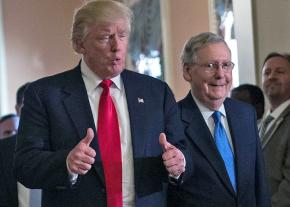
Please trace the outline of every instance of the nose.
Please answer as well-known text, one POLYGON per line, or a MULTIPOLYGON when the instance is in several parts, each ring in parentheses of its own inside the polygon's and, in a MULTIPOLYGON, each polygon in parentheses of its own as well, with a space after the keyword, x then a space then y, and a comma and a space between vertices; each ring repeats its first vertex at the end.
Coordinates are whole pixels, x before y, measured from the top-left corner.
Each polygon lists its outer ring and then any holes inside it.
POLYGON ((225 69, 224 70, 222 64, 218 64, 215 69, 215 72, 216 76, 223 76, 225 73, 226 72, 225 69))
POLYGON ((117 52, 119 49, 119 41, 121 40, 119 40, 117 35, 114 35, 111 39, 111 48, 112 52, 117 52))

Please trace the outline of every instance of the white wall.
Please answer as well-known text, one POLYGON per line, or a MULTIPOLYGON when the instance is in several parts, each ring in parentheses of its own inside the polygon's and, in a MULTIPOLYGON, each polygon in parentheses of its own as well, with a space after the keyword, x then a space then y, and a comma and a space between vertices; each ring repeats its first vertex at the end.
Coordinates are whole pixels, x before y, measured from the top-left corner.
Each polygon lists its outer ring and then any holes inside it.
POLYGON ((3 19, 2 4, 2 0, 0 2, 0 115, 8 112, 7 103, 7 101, 4 101, 8 99, 7 92, 7 84, 6 80, 7 76, 6 77, 6 72, 5 45, 5 41, 3 29, 3 19))
POLYGON ((260 78, 262 63, 264 59, 269 53, 273 51, 280 52, 290 52, 290 28, 289 24, 290 16, 290 0, 253 0, 254 17, 255 29, 255 40, 256 50, 257 66, 259 73, 259 82, 260 78))
POLYGON ((3 76, 3 80, 1 80, 1 104, 3 109, 0 111, 1 115, 8 113, 15 113, 15 100, 17 88, 27 82, 33 81, 42 77, 58 73, 71 68, 77 64, 80 57, 74 53, 70 43, 70 31, 74 9, 80 6, 83 0, 66 0, 62 1, 56 0, 2 0, 3 31, 5 38, 6 72, 0 72, 3 76), (7 98, 2 98, 7 92, 7 98))
POLYGON ((161 12, 163 46, 164 56, 164 64, 165 80, 169 85, 172 89, 174 93, 177 100, 179 100, 185 97, 189 90, 189 84, 183 79, 182 72, 182 68, 180 59, 180 55, 182 48, 184 44, 191 36, 196 35, 201 32, 209 31, 209 20, 208 1, 202 0, 160 0, 161 12))
POLYGON ((255 60, 254 45, 253 31, 252 8, 252 0, 233 0, 233 6, 235 22, 235 33, 237 41, 238 55, 239 80, 239 84, 247 83, 256 84, 255 60))

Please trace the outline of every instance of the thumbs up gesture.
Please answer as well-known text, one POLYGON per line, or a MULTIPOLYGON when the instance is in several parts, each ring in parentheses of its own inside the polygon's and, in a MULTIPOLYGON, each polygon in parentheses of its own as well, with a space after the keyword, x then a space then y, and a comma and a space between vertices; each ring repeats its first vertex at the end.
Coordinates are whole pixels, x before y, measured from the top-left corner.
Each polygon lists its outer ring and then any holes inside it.
POLYGON ((96 155, 96 151, 89 146, 94 137, 94 133, 92 129, 88 127, 86 135, 69 153, 67 157, 67 165, 68 169, 71 173, 80 174, 82 175, 87 173, 90 169, 95 160, 94 158, 96 155))
POLYGON ((159 142, 163 150, 163 154, 162 156, 163 162, 166 168, 170 175, 177 177, 181 175, 185 170, 185 159, 183 153, 177 148, 173 145, 167 141, 166 135, 164 133, 160 133, 159 140, 159 142))

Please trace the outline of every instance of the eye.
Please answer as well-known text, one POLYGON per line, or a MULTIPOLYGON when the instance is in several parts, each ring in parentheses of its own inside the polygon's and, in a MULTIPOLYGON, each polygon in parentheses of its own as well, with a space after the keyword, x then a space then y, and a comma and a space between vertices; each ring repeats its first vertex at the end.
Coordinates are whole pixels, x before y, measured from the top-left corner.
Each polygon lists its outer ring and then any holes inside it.
POLYGON ((98 40, 103 41, 108 41, 110 39, 110 35, 100 35, 98 38, 98 40))
POLYGON ((118 35, 120 38, 124 38, 127 37, 127 33, 125 32, 120 32, 122 33, 118 33, 118 35))
POLYGON ((264 70, 264 71, 263 75, 268 76, 270 74, 270 70, 266 70, 268 69, 264 70))
POLYGON ((284 71, 281 67, 281 69, 276 70, 276 73, 280 74, 284 74, 285 73, 285 69, 284 71))
POLYGON ((213 69, 216 68, 216 64, 214 63, 209 63, 205 66, 209 69, 213 69))
POLYGON ((221 65, 226 68, 227 68, 231 67, 231 63, 230 62, 226 62, 221 65))

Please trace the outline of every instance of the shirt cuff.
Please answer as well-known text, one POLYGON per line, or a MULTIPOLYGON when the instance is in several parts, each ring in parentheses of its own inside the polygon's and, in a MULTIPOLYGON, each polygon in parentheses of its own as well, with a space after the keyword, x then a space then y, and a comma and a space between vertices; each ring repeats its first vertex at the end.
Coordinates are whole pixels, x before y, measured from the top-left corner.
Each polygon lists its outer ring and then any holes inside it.
POLYGON ((73 185, 77 182, 78 174, 71 172, 70 168, 69 168, 67 160, 66 161, 66 166, 68 171, 69 179, 70 183, 73 185))

